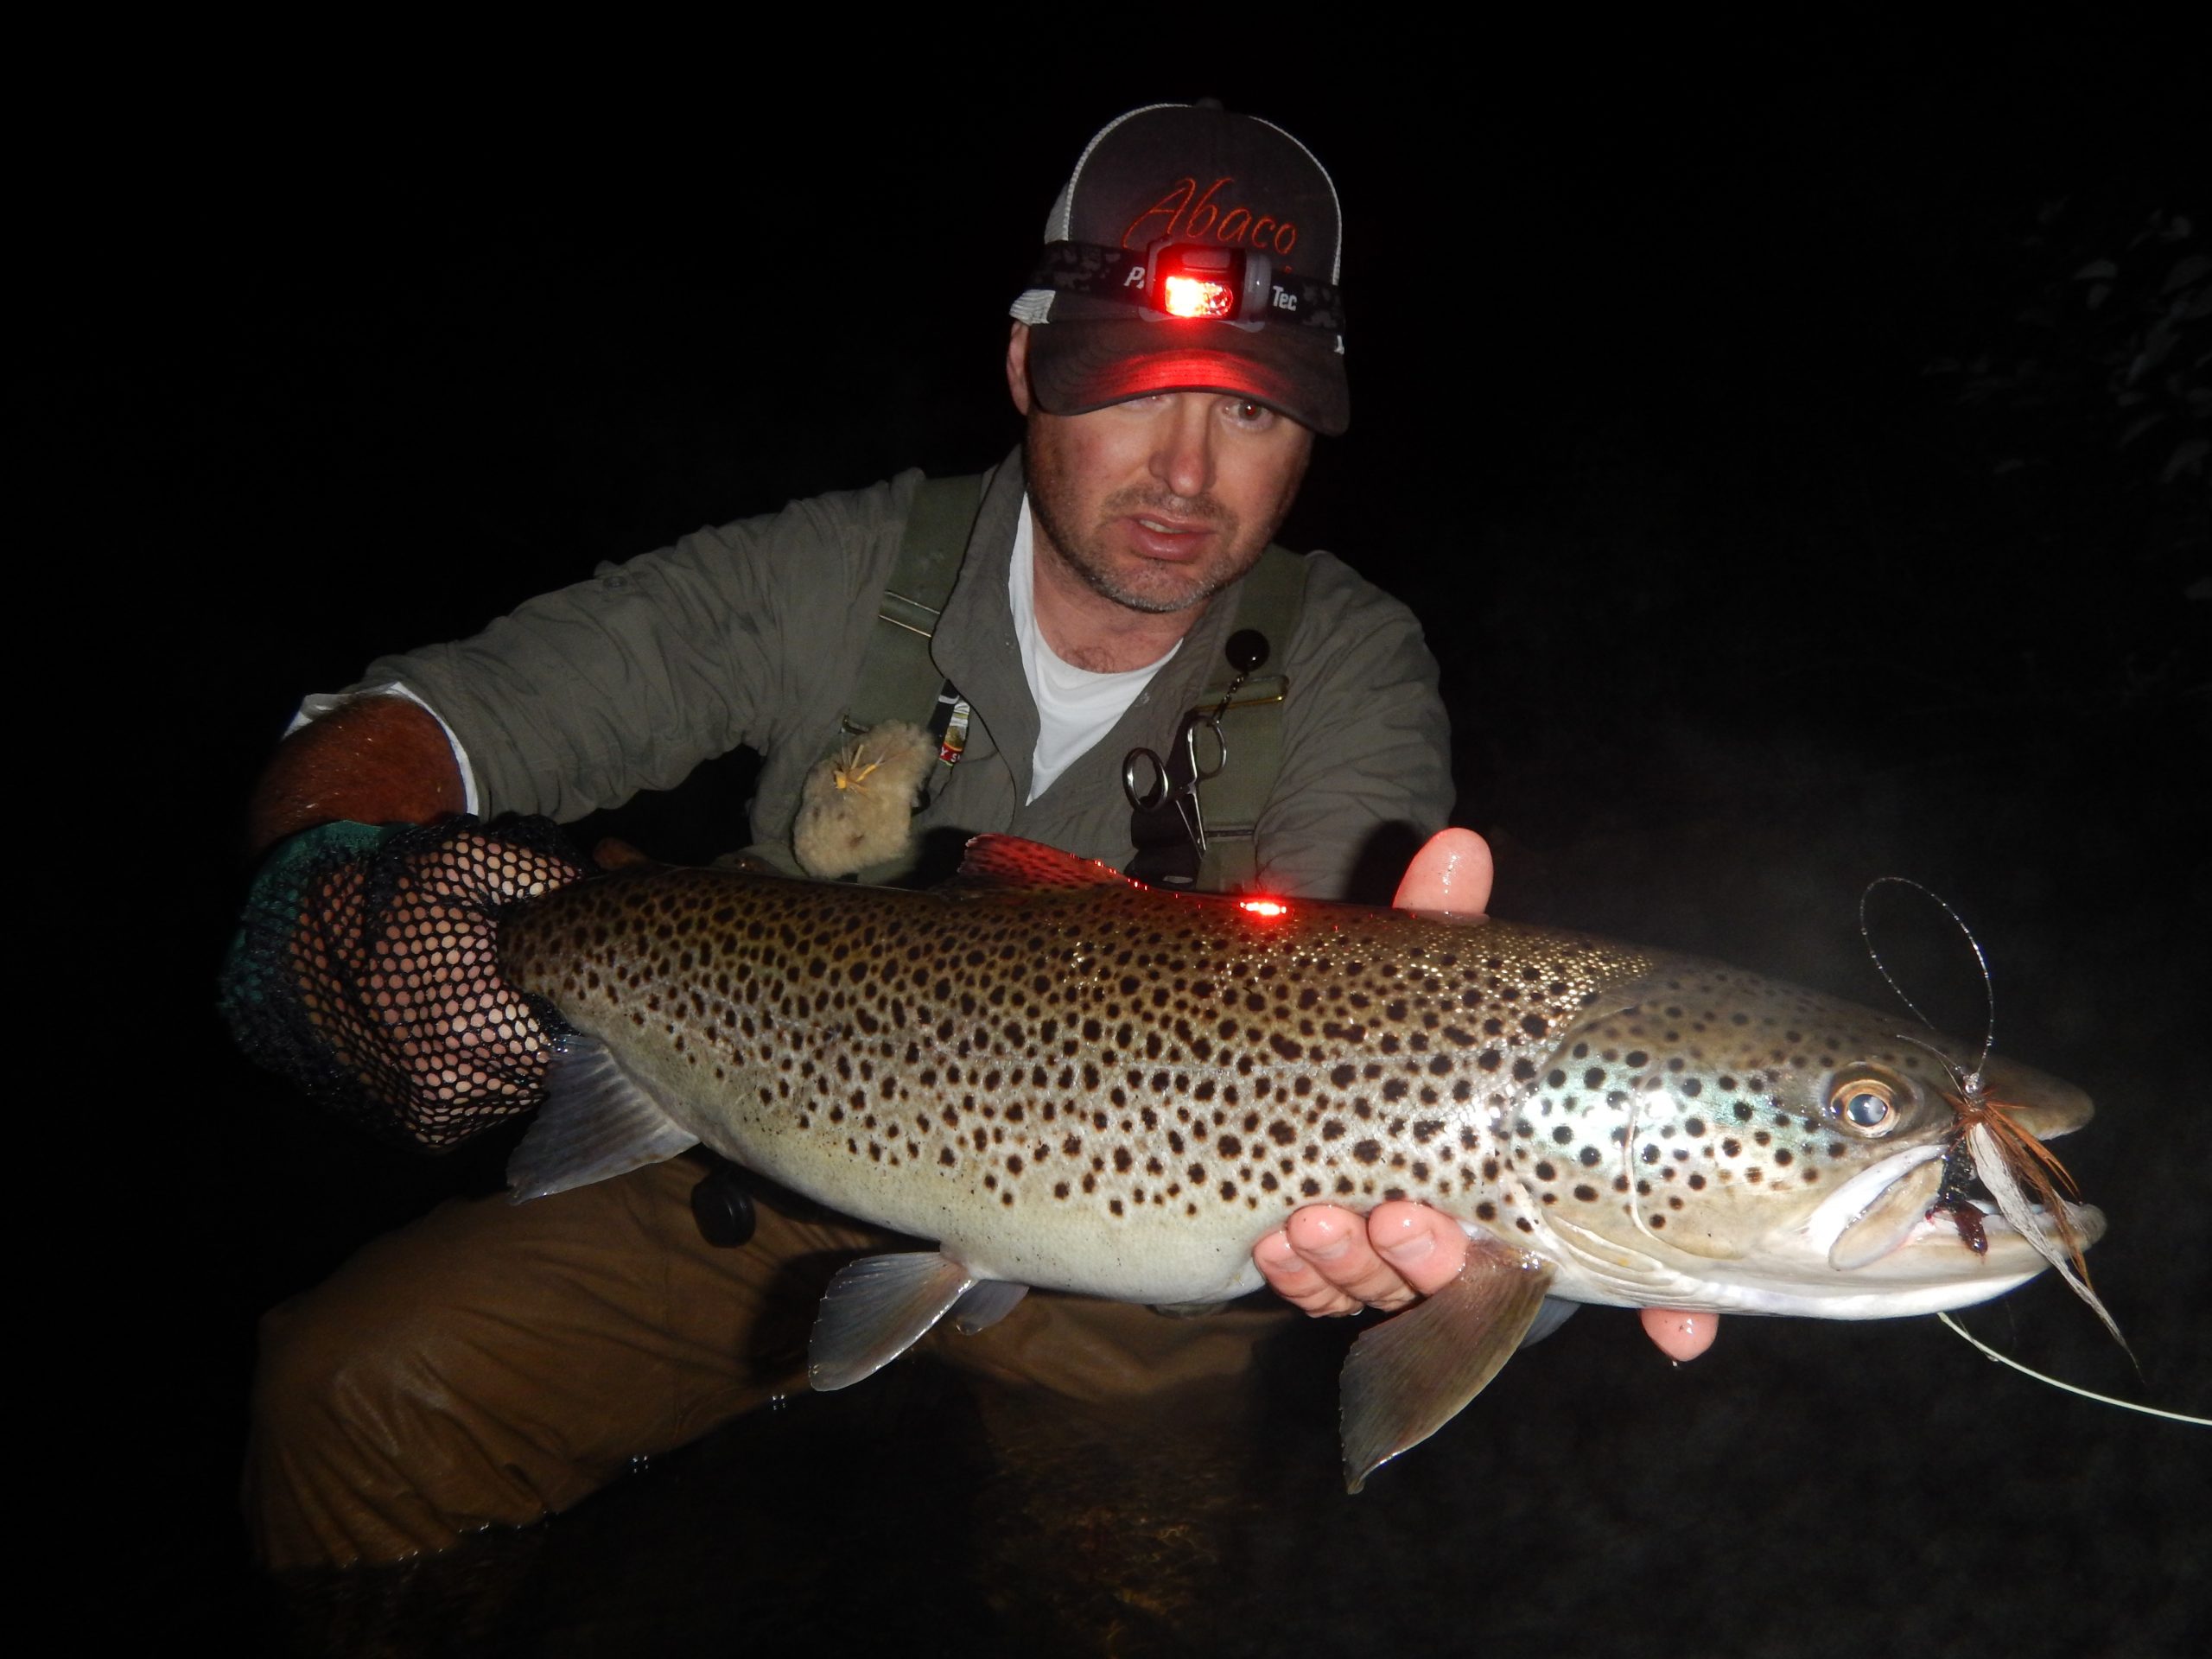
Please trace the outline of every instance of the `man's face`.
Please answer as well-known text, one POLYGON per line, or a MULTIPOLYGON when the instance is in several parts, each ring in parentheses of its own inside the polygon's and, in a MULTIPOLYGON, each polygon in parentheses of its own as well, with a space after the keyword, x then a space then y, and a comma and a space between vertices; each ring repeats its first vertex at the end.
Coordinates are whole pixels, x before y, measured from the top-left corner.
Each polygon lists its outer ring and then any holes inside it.
POLYGON ((1243 575, 1256 562, 1294 501, 1311 451, 1311 431, 1255 401, 1214 393, 1164 392, 1073 416, 1055 416, 1035 408, 1027 387, 1025 328, 1016 326, 1007 365, 1015 403, 1027 417, 1024 463, 1042 552, 1057 558, 1096 593, 1135 611, 1170 614, 1195 607, 1243 575))

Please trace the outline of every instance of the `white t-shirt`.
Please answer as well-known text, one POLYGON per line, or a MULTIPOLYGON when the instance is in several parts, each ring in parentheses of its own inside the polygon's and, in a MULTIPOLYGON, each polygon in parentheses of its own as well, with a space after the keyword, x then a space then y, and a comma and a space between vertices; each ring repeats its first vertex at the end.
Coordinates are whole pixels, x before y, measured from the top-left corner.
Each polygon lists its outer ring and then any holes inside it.
POLYGON ((1043 639, 1036 619, 1034 598, 1034 532, 1030 505, 1025 496, 1014 543, 1008 576, 1008 597, 1021 653, 1024 673, 1039 715, 1039 733, 1033 756, 1028 801, 1035 801, 1070 765, 1101 741, 1180 646, 1180 639, 1153 664, 1134 670, 1101 674, 1080 669, 1062 660, 1043 639))

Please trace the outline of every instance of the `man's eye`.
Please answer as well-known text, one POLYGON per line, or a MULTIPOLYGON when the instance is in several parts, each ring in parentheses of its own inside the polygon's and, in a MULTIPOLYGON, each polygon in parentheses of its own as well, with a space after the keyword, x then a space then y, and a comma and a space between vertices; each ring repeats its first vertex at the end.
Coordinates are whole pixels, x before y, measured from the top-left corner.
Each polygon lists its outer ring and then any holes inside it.
POLYGON ((1253 400, 1243 400, 1233 404, 1232 416, 1239 423, 1248 425, 1263 425, 1274 418, 1274 411, 1267 406, 1253 400))

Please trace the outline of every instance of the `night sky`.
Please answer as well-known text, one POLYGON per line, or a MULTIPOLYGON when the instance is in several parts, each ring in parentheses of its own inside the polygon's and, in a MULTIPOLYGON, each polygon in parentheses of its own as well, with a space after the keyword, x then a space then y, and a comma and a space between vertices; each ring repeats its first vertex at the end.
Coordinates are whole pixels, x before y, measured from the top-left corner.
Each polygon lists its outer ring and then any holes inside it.
MULTIPOLYGON (((2173 50, 1904 39, 1721 53, 1689 40, 1478 53, 1440 36, 1251 59, 1220 48, 1115 73, 1052 64, 1048 88, 790 65, 772 79, 672 52, 650 104, 551 79, 469 97, 418 90, 183 100, 146 124, 132 168, 55 198, 68 289, 56 311, 63 571, 92 619, 122 618, 134 798, 182 830, 196 875, 170 901, 175 1051, 192 1063, 172 1255, 190 1268, 156 1319, 168 1407, 146 1413, 178 1538, 130 1583, 156 1629, 224 1630, 257 1615, 230 1501, 255 1313, 445 1192, 492 1179, 485 1156, 419 1165, 348 1139, 234 1057, 207 1007, 245 869, 236 828, 251 776, 302 692, 345 684, 375 652, 461 635, 527 596, 689 531, 900 470, 976 471, 1016 441, 999 353, 1046 207, 1088 135, 1135 102, 1210 94, 1286 124, 1332 168, 1344 204, 1353 429, 1321 448, 1285 542, 1333 549, 1419 613, 1446 676, 1459 808, 1498 848, 1497 912, 1709 953, 1873 1002, 1853 907, 1868 879, 1902 873, 1935 886, 1975 925, 1993 965, 1999 1048, 2088 1087, 2101 1115, 2068 1155, 2113 1227, 2092 1264, 2142 1363, 2140 1379, 2063 1290, 2042 1282, 1971 1322, 2001 1345, 2093 1389, 2207 1409, 2203 931, 2210 921, 2205 472, 2162 475, 2190 427, 2173 378, 2212 328, 2200 315, 2146 402, 2120 404, 2111 378, 2185 257, 2212 251, 2212 191, 2173 50), (2076 272, 2098 257, 2119 273, 2094 313, 2076 272), (150 568, 112 588, 103 545, 150 568)), ((1223 1652, 1295 1630, 1324 1526, 1365 1528, 1357 1571, 1388 1580, 1395 1541, 1510 1568, 1447 1614, 1429 1573, 1319 1597, 1314 1616, 1420 1643, 1582 1630, 1561 1651, 1910 1652, 1929 1628, 2008 1652, 2161 1652, 2204 1610, 2206 1434, 2090 1407, 1990 1367, 1926 1320, 1859 1327, 1736 1320, 1706 1361, 1669 1374, 1622 1315, 1594 1312, 1521 1361, 1448 1433, 1332 1522, 1325 1478, 1266 1535, 1220 1545, 1246 1618, 1223 1652), (1517 1465, 1510 1424, 1569 1429, 1517 1465), (1680 1573, 1726 1594, 1650 1609, 1680 1573)), ((658 853, 683 860, 742 843, 742 766, 724 764, 624 822, 658 853)), ((1980 986, 1959 951, 1899 939, 1942 1017, 1979 1028, 1980 986)))

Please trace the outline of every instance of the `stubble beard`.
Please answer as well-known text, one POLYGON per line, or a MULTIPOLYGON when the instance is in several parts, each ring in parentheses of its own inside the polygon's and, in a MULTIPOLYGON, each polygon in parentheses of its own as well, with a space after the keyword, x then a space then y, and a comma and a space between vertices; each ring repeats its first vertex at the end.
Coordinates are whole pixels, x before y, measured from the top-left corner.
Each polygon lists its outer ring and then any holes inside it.
POLYGON ((1147 614, 1172 614, 1203 603, 1244 575, 1256 562, 1274 527, 1271 524, 1248 550, 1242 543, 1243 525, 1237 516, 1209 495, 1187 498, 1135 485, 1111 493, 1099 506, 1097 523, 1077 533, 1082 505, 1051 447, 1035 442, 1033 423, 1023 440, 1024 466, 1030 505, 1036 521, 1063 563, 1096 594, 1127 608, 1147 614), (1109 565, 1098 546, 1108 522, 1148 510, 1209 524, 1224 556, 1192 567, 1146 561, 1143 584, 1126 581, 1109 565))

